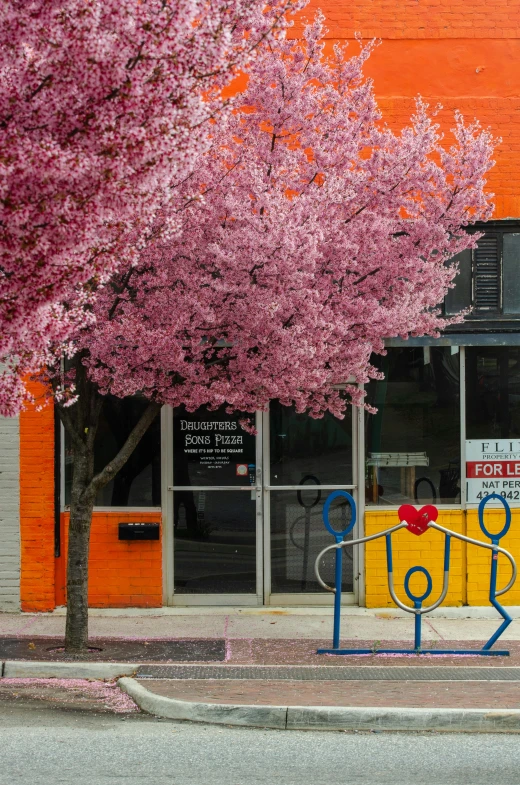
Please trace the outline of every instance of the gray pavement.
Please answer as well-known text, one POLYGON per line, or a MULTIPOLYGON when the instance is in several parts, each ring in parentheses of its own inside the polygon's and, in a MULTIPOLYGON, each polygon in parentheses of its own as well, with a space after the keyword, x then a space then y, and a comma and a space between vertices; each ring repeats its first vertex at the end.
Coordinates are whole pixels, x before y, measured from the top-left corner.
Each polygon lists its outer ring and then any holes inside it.
MULTIPOLYGON (((139 611, 91 611, 89 615, 89 629, 91 637, 154 638, 223 638, 231 640, 264 639, 328 639, 332 634, 332 608, 254 609, 221 608, 187 609, 176 608, 139 611)), ((437 614, 423 618, 423 640, 428 641, 458 640, 485 641, 496 629, 500 618, 493 609, 457 608, 441 609, 447 616, 437 614)), ((413 638, 413 619, 411 615, 389 609, 374 610, 346 608, 342 615, 342 636, 354 640, 404 640, 413 638)), ((63 635, 65 628, 65 614, 60 611, 49 614, 12 614, 0 613, 0 636, 63 635)), ((520 618, 516 618, 503 635, 502 640, 520 640, 520 618)), ((518 608, 510 609, 513 616, 518 616, 518 608)))
POLYGON ((0 785, 121 785, 278 785, 446 785, 519 785, 520 747, 518 735, 434 734, 405 734, 297 731, 288 734, 282 731, 197 725, 150 718, 145 715, 104 715, 91 712, 42 709, 18 704, 0 707, 0 730, 2 741, 0 785))

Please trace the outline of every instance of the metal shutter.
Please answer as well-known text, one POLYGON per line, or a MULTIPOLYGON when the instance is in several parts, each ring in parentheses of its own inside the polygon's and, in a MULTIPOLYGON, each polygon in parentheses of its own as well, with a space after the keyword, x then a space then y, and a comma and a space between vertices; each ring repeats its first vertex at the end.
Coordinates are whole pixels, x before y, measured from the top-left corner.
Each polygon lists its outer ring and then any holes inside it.
POLYGON ((478 247, 473 251, 474 257, 474 306, 476 311, 493 311, 498 312, 500 308, 500 273, 499 240, 497 235, 489 234, 478 240, 478 247))

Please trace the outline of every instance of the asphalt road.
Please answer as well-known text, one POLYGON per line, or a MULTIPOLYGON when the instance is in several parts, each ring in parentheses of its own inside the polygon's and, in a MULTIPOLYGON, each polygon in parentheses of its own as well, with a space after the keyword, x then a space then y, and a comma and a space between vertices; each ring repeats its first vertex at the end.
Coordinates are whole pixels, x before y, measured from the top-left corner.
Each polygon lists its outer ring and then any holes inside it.
POLYGON ((338 785, 517 785, 520 781, 520 739, 518 735, 470 735, 298 732, 206 726, 155 719, 145 715, 120 715, 46 707, 30 701, 19 704, 0 704, 0 785, 30 784, 35 785, 141 785, 338 785))

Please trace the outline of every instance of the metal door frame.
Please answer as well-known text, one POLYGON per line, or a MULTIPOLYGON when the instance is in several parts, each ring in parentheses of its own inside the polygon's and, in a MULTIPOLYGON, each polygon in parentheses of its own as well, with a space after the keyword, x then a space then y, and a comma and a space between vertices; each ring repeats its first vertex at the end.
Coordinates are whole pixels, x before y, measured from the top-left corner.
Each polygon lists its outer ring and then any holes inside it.
POLYGON ((175 486, 173 460, 174 450, 173 409, 164 405, 161 412, 161 457, 164 470, 161 477, 162 487, 163 531, 162 547, 163 551, 163 605, 170 606, 256 606, 263 604, 263 569, 262 532, 263 519, 262 512, 262 430, 261 413, 256 413, 256 486, 175 486), (224 491, 254 494, 256 506, 255 512, 256 530, 256 594, 190 594, 174 593, 174 510, 173 497, 176 490, 186 490, 215 492, 224 491))
MULTIPOLYGON (((270 415, 267 411, 263 416, 263 515, 264 594, 263 604, 267 606, 333 606, 333 593, 271 593, 271 532, 270 505, 271 491, 290 490, 298 490, 302 486, 294 485, 270 485, 270 415)), ((321 489, 331 492, 335 490, 346 490, 353 494, 357 507, 357 521, 353 534, 355 538, 363 536, 364 528, 364 450, 360 452, 364 442, 364 425, 363 416, 364 410, 359 407, 351 407, 352 425, 352 462, 353 484, 335 485, 321 485, 321 489)), ((354 592, 342 594, 343 603, 347 605, 356 605, 361 599, 364 603, 364 562, 362 546, 353 546, 353 562, 354 592)))
MULTIPOLYGON (((256 412, 256 486, 190 486, 189 490, 233 491, 240 493, 254 492, 256 496, 256 555, 257 589, 256 594, 176 594, 174 590, 174 546, 173 495, 175 491, 173 457, 173 409, 164 405, 161 411, 162 518, 163 606, 329 606, 333 605, 333 594, 317 593, 271 594, 270 531, 270 500, 271 490, 297 490, 300 486, 270 486, 270 425, 268 412, 256 412)), ((353 485, 321 485, 323 491, 346 490, 351 492, 357 504, 358 515, 353 537, 363 537, 364 530, 364 409, 352 406, 352 459, 353 485)), ((364 604, 365 598, 364 575, 364 554, 362 546, 354 546, 353 554, 354 592, 342 594, 344 604, 364 604)), ((177 490, 187 490, 179 485, 177 490)))

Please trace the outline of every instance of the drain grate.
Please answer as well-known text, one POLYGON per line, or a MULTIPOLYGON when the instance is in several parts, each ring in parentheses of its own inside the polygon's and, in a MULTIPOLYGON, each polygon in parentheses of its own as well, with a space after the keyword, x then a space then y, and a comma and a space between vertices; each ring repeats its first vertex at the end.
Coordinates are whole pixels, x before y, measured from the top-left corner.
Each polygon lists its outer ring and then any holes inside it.
POLYGON ((410 681, 520 681, 520 667, 434 667, 378 666, 342 667, 328 666, 324 667, 302 666, 239 666, 213 665, 209 666, 193 665, 140 665, 137 674, 138 679, 217 679, 304 680, 308 681, 319 680, 357 681, 361 680, 410 681))

